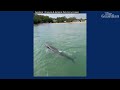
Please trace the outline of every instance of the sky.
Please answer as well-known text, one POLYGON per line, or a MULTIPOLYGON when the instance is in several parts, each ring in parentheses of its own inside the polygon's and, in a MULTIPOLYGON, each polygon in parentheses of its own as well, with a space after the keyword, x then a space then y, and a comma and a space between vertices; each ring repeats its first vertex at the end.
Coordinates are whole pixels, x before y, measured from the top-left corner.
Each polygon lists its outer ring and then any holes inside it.
POLYGON ((86 19, 86 14, 85 13, 81 13, 79 14, 39 14, 37 15, 42 15, 52 17, 52 18, 63 17, 64 16, 68 18, 71 17, 76 17, 78 19, 83 18, 81 19, 86 19))

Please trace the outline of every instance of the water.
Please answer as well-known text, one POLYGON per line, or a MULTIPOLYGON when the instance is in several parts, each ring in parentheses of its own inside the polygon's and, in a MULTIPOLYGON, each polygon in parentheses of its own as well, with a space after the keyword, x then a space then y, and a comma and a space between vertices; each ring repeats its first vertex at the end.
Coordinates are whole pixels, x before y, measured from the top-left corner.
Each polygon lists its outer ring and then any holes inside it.
POLYGON ((73 24, 67 23, 51 23, 49 24, 44 24, 34 25, 34 76, 38 76, 36 77, 43 76, 80 76, 82 77, 86 76, 86 24, 84 23, 71 23, 73 24), (72 62, 72 60, 70 60, 57 54, 53 53, 52 53, 46 49, 45 44, 44 46, 45 42, 50 42, 51 44, 52 45, 59 50, 64 52, 65 54, 74 59, 75 63, 72 62))

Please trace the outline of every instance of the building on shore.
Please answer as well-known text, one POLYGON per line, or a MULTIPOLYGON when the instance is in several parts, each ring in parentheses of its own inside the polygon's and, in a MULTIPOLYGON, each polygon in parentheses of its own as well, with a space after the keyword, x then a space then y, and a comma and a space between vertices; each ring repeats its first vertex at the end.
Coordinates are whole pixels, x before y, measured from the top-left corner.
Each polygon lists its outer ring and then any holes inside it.
POLYGON ((56 23, 58 21, 55 19, 54 18, 53 23, 56 23))

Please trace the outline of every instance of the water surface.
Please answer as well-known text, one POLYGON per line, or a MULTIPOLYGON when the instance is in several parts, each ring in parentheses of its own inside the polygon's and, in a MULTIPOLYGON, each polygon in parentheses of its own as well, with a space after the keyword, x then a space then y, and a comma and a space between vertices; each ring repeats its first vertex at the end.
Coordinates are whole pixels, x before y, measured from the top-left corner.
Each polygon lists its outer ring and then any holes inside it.
POLYGON ((50 24, 44 24, 34 25, 34 76, 86 76, 86 24, 84 23, 52 23, 50 24), (55 47, 59 50, 64 52, 65 54, 74 59, 75 63, 72 62, 72 61, 61 56, 50 52, 44 47, 45 42, 49 42, 55 47))

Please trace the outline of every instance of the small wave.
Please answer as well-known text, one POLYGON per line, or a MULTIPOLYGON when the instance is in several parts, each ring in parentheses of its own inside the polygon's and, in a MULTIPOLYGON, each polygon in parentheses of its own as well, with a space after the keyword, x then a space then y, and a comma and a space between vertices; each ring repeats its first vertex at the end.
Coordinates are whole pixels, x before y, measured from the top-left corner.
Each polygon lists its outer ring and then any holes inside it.
POLYGON ((58 52, 62 52, 64 51, 60 51, 58 52))

